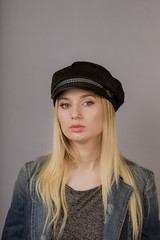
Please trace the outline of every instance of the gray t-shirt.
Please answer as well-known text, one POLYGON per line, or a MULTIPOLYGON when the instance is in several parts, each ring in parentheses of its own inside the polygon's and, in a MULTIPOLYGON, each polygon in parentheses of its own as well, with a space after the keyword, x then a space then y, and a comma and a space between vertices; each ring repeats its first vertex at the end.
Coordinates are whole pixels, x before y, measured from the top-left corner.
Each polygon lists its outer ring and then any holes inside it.
MULTIPOLYGON (((104 217, 104 211, 102 197, 102 188, 101 186, 91 189, 83 191, 78 191, 71 188, 70 186, 66 185, 65 191, 66 195, 66 199, 68 206, 68 218, 62 235, 59 240, 102 240, 103 235, 104 217)), ((58 223, 58 230, 62 219, 62 214, 61 216, 58 223)), ((52 240, 57 240, 56 236, 54 236, 54 231, 53 234, 52 240)))

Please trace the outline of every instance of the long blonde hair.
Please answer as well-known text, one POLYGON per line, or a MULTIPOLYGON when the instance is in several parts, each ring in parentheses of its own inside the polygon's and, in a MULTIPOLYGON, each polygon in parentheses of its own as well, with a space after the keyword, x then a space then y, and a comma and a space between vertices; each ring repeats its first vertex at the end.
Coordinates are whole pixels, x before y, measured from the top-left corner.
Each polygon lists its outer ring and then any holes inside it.
MULTIPOLYGON (((77 155, 77 151, 72 147, 70 142, 64 135, 61 130, 57 115, 58 106, 56 101, 54 120, 53 148, 53 152, 47 160, 39 170, 37 179, 36 184, 36 191, 39 196, 42 200, 47 208, 48 212, 47 217, 43 231, 47 228, 47 224, 50 218, 53 219, 49 222, 54 226, 54 231, 56 231, 57 223, 61 212, 63 212, 63 219, 58 235, 59 236, 62 234, 66 223, 68 210, 65 195, 65 185, 68 179, 68 172, 69 168, 75 160, 77 155), (53 201, 54 203, 54 209, 53 206, 53 201)), ((129 168, 126 164, 123 157, 121 155, 119 150, 117 137, 116 130, 115 117, 115 113, 114 109, 112 105, 108 100, 101 98, 104 113, 102 139, 101 146, 100 165, 100 169, 102 189, 102 195, 104 207, 104 214, 106 214, 107 206, 107 199, 113 183, 115 181, 118 185, 119 176, 121 176, 125 182, 133 187, 134 191, 131 197, 129 204, 129 215, 132 222, 133 230, 133 239, 138 239, 141 231, 142 225, 142 209, 140 197, 132 174, 129 168)))

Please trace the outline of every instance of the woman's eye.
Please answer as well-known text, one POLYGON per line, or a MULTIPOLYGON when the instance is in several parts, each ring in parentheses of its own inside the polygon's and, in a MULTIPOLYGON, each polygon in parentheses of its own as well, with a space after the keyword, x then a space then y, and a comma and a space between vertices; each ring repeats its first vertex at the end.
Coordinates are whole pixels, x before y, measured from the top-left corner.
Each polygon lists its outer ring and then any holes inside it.
POLYGON ((93 104, 93 102, 91 101, 86 101, 82 104, 85 106, 88 106, 93 104))
POLYGON ((60 104, 61 107, 65 109, 70 107, 70 104, 66 103, 62 104, 60 104))

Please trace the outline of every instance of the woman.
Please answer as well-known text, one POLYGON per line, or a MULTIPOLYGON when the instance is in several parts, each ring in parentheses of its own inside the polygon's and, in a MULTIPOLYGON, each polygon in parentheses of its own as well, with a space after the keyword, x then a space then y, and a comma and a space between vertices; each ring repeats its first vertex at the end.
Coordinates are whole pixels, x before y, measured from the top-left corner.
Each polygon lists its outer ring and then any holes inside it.
POLYGON ((26 163, 20 172, 15 185, 11 206, 6 221, 3 233, 2 240, 13 239, 37 240, 41 239, 50 240, 58 239, 65 240, 91 240, 118 240, 145 239, 156 240, 160 239, 160 223, 158 217, 158 204, 154 177, 152 172, 139 166, 136 164, 127 160, 120 155, 117 140, 115 124, 115 113, 124 101, 124 93, 121 83, 116 79, 103 67, 93 63, 87 62, 76 62, 69 66, 53 74, 51 92, 55 108, 53 150, 52 154, 42 157, 36 161, 26 163))

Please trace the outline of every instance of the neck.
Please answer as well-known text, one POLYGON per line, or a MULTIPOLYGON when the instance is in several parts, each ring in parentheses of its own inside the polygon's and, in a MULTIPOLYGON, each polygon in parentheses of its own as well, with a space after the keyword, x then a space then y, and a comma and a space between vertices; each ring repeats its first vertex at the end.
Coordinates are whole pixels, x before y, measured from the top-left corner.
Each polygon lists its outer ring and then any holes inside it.
POLYGON ((99 139, 93 139, 84 143, 80 143, 76 142, 75 145, 78 150, 78 158, 76 162, 76 168, 82 171, 88 172, 93 171, 98 168, 99 168, 100 150, 101 142, 101 137, 97 138, 99 139))

